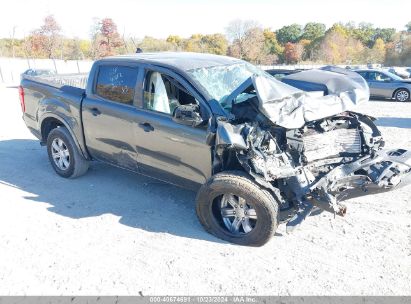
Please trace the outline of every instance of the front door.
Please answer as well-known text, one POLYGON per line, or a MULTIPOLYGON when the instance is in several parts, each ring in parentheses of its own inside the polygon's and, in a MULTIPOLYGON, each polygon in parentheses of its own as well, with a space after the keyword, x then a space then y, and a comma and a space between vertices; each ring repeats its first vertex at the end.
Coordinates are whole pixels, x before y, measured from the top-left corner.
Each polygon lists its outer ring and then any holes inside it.
POLYGON ((200 100, 199 96, 194 93, 189 84, 177 75, 154 69, 145 70, 142 99, 142 109, 137 112, 135 127, 139 167, 141 171, 146 174, 169 182, 186 186, 195 186, 195 184, 203 184, 211 175, 212 166, 211 161, 211 148, 206 142, 207 129, 205 125, 197 127, 186 126, 175 122, 172 118, 173 111, 178 105, 196 103, 203 107, 207 107, 200 100))
POLYGON ((387 98, 391 98, 392 97, 393 87, 392 78, 385 74, 377 71, 370 71, 369 73, 368 71, 368 76, 370 91, 371 95, 381 97, 387 98))

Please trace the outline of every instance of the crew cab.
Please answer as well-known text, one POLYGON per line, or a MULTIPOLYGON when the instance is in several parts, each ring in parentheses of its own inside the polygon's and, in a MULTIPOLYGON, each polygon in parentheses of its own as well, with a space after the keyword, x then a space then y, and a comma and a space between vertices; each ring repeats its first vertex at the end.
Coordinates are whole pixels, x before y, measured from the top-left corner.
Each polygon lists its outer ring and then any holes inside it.
POLYGON ((206 54, 165 52, 167 53, 145 53, 105 58, 95 62, 88 76, 78 75, 23 76, 19 92, 24 120, 27 126, 47 149, 50 162, 57 175, 67 178, 74 178, 85 174, 92 160, 97 160, 181 186, 198 190, 196 211, 199 219, 207 231, 222 239, 242 245, 261 246, 271 238, 280 222, 287 222, 287 232, 292 232, 314 209, 325 210, 343 216, 347 208, 340 202, 348 198, 390 190, 410 183, 411 153, 403 149, 382 150, 384 142, 371 117, 350 111, 356 104, 369 101, 369 89, 364 79, 355 73, 335 68, 299 72, 298 80, 327 86, 327 95, 316 96, 278 81, 261 69, 239 59, 206 54))

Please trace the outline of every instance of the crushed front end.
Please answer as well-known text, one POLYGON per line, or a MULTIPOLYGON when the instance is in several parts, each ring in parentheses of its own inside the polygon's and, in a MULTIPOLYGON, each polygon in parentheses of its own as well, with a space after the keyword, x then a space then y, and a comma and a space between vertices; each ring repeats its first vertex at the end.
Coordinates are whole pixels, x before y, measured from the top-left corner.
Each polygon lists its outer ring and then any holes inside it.
MULTIPOLYGON (((252 176, 259 185, 265 188, 278 198, 283 221, 287 222, 287 233, 297 227, 316 207, 342 216, 346 214, 346 208, 341 202, 349 198, 378 193, 394 189, 411 183, 411 151, 396 149, 383 150, 384 142, 380 132, 373 122, 373 118, 349 110, 344 95, 354 98, 361 96, 361 92, 344 88, 344 91, 320 98, 316 102, 330 101, 331 106, 324 105, 319 114, 314 111, 315 107, 320 108, 318 104, 313 107, 313 98, 301 92, 294 92, 289 95, 264 100, 259 91, 258 79, 252 79, 249 85, 232 97, 230 104, 230 118, 219 118, 216 123, 215 138, 215 172, 231 169, 242 169, 252 176), (273 112, 273 108, 282 111, 283 115, 273 112), (307 111, 311 117, 307 118, 307 111)), ((267 84, 261 88, 267 91, 267 84)), ((336 75, 345 81, 344 76, 336 75)))

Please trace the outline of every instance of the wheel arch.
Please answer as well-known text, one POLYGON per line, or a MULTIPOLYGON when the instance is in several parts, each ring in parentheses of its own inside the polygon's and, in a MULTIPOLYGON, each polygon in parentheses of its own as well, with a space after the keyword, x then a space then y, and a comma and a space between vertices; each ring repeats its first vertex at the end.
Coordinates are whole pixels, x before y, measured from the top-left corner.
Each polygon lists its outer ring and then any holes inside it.
POLYGON ((400 90, 404 90, 408 92, 410 95, 410 89, 406 87, 400 87, 396 89, 395 89, 392 95, 392 98, 395 98, 396 93, 400 90))
POLYGON ((51 113, 47 113, 47 115, 44 115, 39 122, 40 128, 41 139, 41 143, 43 144, 47 142, 47 138, 50 132, 55 128, 64 126, 69 132, 75 143, 78 150, 79 150, 83 157, 89 160, 90 158, 86 150, 81 147, 78 140, 70 126, 63 118, 51 113))

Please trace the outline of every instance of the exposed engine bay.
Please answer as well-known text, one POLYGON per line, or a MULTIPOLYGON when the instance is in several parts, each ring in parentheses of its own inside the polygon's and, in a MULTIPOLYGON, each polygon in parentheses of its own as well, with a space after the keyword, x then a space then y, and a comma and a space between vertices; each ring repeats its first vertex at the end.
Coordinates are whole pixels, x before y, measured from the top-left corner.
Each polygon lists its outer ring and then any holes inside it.
MULTIPOLYGON (((275 195, 279 202, 283 221, 287 222, 287 232, 291 231, 316 209, 328 211, 341 216, 345 215, 347 209, 340 201, 354 197, 387 191, 411 182, 411 152, 402 149, 382 150, 384 143, 380 132, 373 122, 374 118, 348 110, 344 100, 333 109, 329 107, 318 113, 311 112, 314 119, 307 119, 307 103, 301 102, 301 98, 313 102, 309 96, 298 91, 287 97, 263 99, 258 91, 258 79, 251 80, 226 100, 226 108, 230 113, 229 119, 221 117, 216 121, 214 170, 221 171, 232 169, 242 169, 254 178, 257 183, 275 195), (278 108, 284 111, 284 107, 292 103, 292 107, 285 110, 286 115, 280 116, 271 111, 280 103, 278 108), (299 127, 294 127, 296 122, 289 117, 298 119, 299 127), (297 112, 303 109, 299 118, 297 112)), ((358 83, 353 82, 353 91, 345 85, 343 95, 364 98, 364 92, 359 92, 358 83)), ((334 100, 330 103, 334 106, 343 93, 338 92, 323 99, 334 100)), ((276 95, 268 90, 265 96, 276 95)), ((331 80, 334 84, 340 75, 331 80)))

